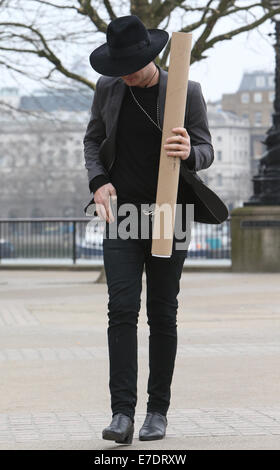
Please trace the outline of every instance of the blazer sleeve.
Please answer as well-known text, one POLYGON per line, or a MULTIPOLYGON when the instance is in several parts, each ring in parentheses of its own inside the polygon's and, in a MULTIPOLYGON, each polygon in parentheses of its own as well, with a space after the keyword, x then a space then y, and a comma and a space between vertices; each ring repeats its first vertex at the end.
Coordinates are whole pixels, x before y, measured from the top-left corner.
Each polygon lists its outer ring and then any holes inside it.
MULTIPOLYGON (((99 157, 99 149, 103 141, 106 137, 106 128, 101 116, 99 103, 100 95, 100 81, 101 77, 100 76, 96 84, 96 89, 94 93, 93 100, 91 108, 91 114, 89 122, 87 126, 85 135, 83 139, 84 151, 85 167, 88 173, 88 183, 94 178, 99 175, 104 175, 107 177, 109 176, 106 170, 102 164, 99 157)), ((90 185, 89 190, 91 191, 90 185)))
MULTIPOLYGON (((202 92, 201 86, 199 82, 195 82, 195 85, 190 96, 190 100, 188 105, 189 107, 187 120, 185 123, 185 127, 190 137, 191 149, 192 163, 193 171, 198 171, 210 167, 214 160, 214 148, 213 150, 211 135, 209 129, 207 114, 207 107, 202 92)), ((190 165, 188 163, 188 158, 180 163, 190 169, 190 165)))

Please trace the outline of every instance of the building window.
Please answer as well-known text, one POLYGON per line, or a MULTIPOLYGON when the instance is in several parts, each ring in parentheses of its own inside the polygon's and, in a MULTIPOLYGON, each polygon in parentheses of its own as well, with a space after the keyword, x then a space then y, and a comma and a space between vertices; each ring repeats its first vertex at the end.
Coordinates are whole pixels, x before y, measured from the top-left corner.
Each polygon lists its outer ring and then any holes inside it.
POLYGON ((249 114, 245 113, 246 114, 242 114, 242 116, 244 119, 248 119, 249 118, 249 114))
POLYGON ((263 102, 262 101, 262 93, 254 93, 254 102, 257 103, 263 102))
POLYGON ((217 182, 218 186, 222 186, 222 174, 218 173, 217 176, 217 182))
POLYGON ((275 97, 275 93, 276 92, 272 91, 268 93, 268 98, 269 102, 273 102, 275 97))
POLYGON ((265 87, 265 76, 257 76, 256 79, 256 87, 265 87))
POLYGON ((249 103, 250 99, 249 93, 242 93, 241 96, 241 102, 245 104, 245 103, 249 103))
POLYGON ((220 162, 222 159, 222 151, 218 150, 220 151, 217 151, 217 157, 220 162))
POLYGON ((217 141, 222 141, 222 136, 217 136, 217 141))
POLYGON ((261 125, 262 123, 262 113, 260 112, 256 112, 255 115, 255 124, 257 125, 261 125))

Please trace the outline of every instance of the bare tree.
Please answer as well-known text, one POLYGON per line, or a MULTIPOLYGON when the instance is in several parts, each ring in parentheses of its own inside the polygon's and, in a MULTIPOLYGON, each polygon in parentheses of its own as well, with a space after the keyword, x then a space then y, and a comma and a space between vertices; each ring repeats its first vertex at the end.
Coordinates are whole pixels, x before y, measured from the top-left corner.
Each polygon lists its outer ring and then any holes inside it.
MULTIPOLYGON (((207 58, 206 52, 222 41, 229 40, 242 33, 256 28, 280 11, 280 7, 272 7, 269 0, 210 0, 206 3, 201 0, 132 0, 128 1, 116 0, 0 0, 0 67, 10 71, 17 76, 23 75, 49 86, 54 83, 61 83, 62 76, 70 84, 78 84, 95 90, 95 83, 70 63, 69 58, 80 54, 81 46, 84 52, 90 43, 93 48, 105 40, 104 36, 108 23, 119 15, 132 14, 138 15, 148 28, 160 28, 168 30, 171 22, 177 25, 176 29, 183 32, 200 32, 192 48, 191 64, 207 58), (230 17, 238 22, 238 27, 220 34, 215 34, 217 27, 224 19, 230 17)), ((160 66, 167 70, 170 47, 170 39, 157 61, 160 66)))

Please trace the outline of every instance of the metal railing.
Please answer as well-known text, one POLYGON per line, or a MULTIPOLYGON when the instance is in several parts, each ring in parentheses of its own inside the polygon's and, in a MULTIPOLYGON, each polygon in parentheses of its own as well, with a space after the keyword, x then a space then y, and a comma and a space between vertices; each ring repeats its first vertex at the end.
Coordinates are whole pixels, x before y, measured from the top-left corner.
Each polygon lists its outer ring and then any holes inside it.
MULTIPOLYGON (((14 218, 0 219, 0 263, 17 263, 34 260, 44 262, 63 262, 67 260, 74 264, 83 260, 94 261, 102 264, 103 258, 103 242, 102 225, 104 228, 104 222, 94 223, 87 218, 14 218)), ((231 259, 230 218, 218 225, 193 222, 191 241, 188 250, 188 259, 231 259)))

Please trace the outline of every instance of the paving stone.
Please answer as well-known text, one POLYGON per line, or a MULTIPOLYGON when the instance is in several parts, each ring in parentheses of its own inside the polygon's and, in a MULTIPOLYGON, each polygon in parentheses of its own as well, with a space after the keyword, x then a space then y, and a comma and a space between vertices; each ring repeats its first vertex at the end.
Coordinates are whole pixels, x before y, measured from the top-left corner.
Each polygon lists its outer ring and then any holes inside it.
MULTIPOLYGON (((93 360, 97 358, 107 360, 108 356, 108 352, 107 348, 97 347, 85 348, 81 347, 79 348, 40 348, 34 349, 30 348, 16 349, 2 349, 0 352, 0 361, 13 361, 26 359, 27 360, 40 360, 44 361, 61 360, 93 360)), ((215 345, 212 344, 206 347, 205 345, 197 345, 192 347, 184 346, 178 346, 177 355, 179 357, 208 357, 209 355, 218 356, 226 356, 224 355, 238 356, 242 351, 248 355, 263 355, 271 353, 271 344, 264 343, 254 347, 249 344, 242 346, 238 344, 231 345, 229 344, 222 349, 217 349, 215 345)), ((139 356, 148 357, 148 352, 147 348, 140 349, 139 356)), ((280 354, 280 343, 279 346, 273 346, 274 353, 280 354)))
POLYGON ((7 306, 0 306, 0 318, 2 327, 9 326, 27 326, 40 324, 35 316, 23 306, 19 306, 11 303, 7 306))
POLYGON ((64 434, 63 433, 59 434, 54 434, 50 433, 52 434, 43 434, 40 439, 42 441, 63 441, 68 440, 67 436, 64 434))
MULTIPOLYGON (((260 408, 256 410, 243 408, 218 409, 214 408, 187 410, 182 414, 182 410, 171 410, 168 417, 167 435, 171 436, 182 435, 186 437, 194 436, 237 436, 280 435, 280 427, 279 406, 270 410, 271 419, 267 419, 260 408), (226 416, 226 423, 221 421, 221 416, 226 416), (189 416, 196 416, 191 422, 189 416), (276 418, 272 417, 274 411, 276 418)), ((29 415, 25 414, 10 415, 6 414, 0 415, 0 422, 2 426, 0 430, 0 441, 16 441, 47 440, 51 441, 60 440, 81 440, 100 439, 102 435, 102 429, 107 426, 111 418, 110 414, 97 413, 84 410, 80 412, 43 412, 33 413, 29 415)), ((145 413, 138 414, 135 420, 136 430, 136 435, 142 424, 145 413)))

